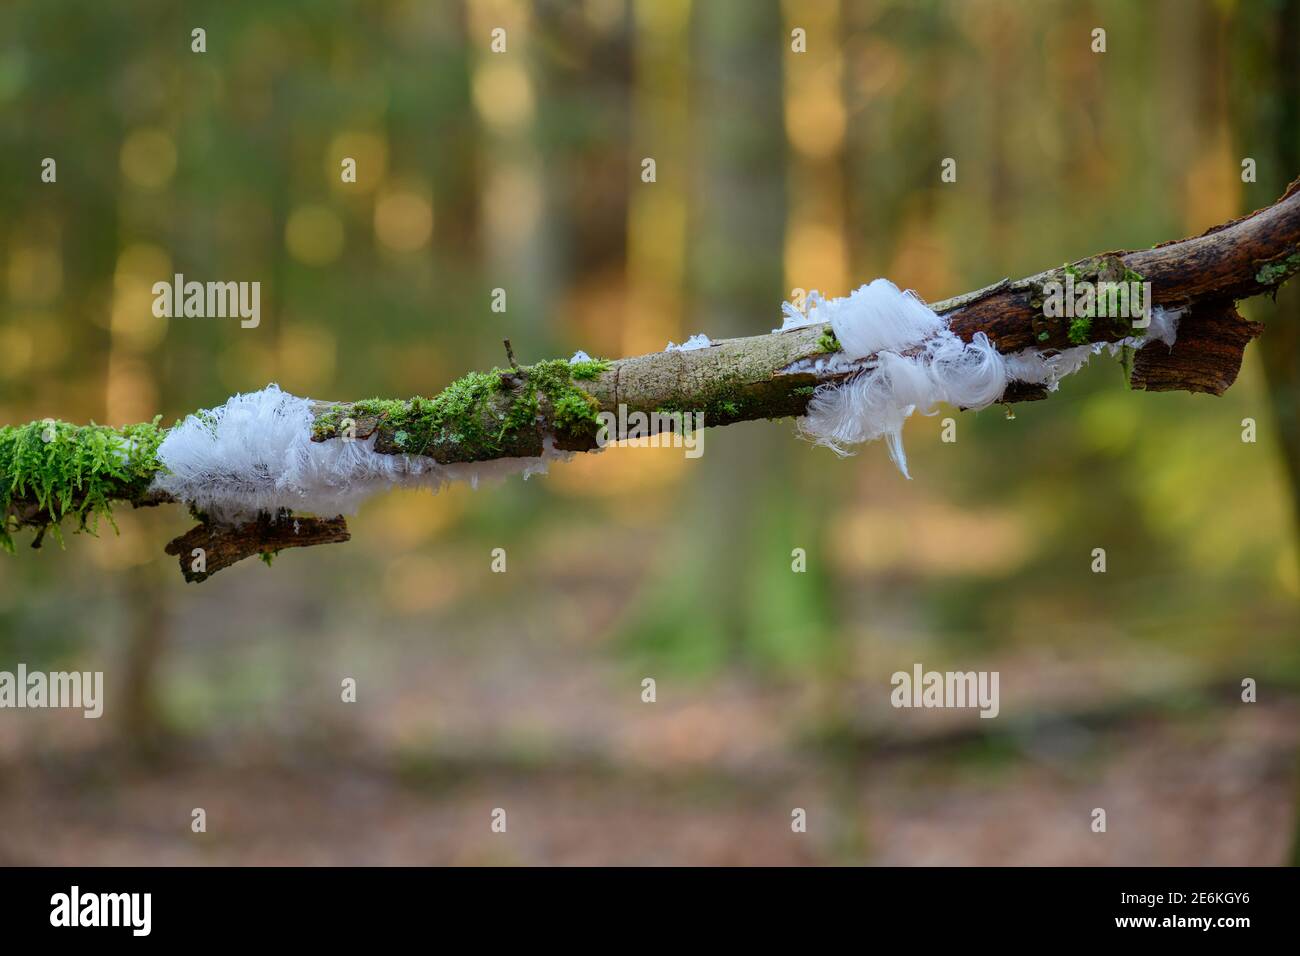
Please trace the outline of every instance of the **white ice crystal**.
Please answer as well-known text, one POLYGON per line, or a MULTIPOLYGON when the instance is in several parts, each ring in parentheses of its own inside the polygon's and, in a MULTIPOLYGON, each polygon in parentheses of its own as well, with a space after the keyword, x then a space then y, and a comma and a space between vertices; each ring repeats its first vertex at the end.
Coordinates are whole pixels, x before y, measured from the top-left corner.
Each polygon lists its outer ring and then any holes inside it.
POLYGON ((1156 308, 1144 333, 1113 343, 1092 343, 1061 351, 1028 349, 1004 357, 981 331, 966 343, 948 328, 947 322, 911 292, 903 292, 886 279, 878 279, 843 298, 825 299, 815 292, 809 294, 805 311, 786 303, 783 324, 776 332, 829 322, 842 350, 808 362, 805 370, 819 373, 860 369, 842 382, 819 385, 798 425, 807 438, 848 455, 848 446, 883 438, 899 470, 909 478, 901 434, 904 423, 915 411, 931 415, 940 402, 966 409, 985 408, 1001 397, 1010 381, 1034 382, 1055 390, 1061 378, 1081 368, 1094 353, 1159 340, 1172 347, 1179 313, 1156 308))
POLYGON ((678 345, 670 341, 664 352, 676 352, 692 351, 707 348, 713 344, 707 335, 699 333, 690 337, 687 341, 680 345, 678 345))
POLYGON ((222 406, 190 416, 168 432, 157 452, 164 469, 155 478, 152 487, 195 506, 216 521, 235 522, 249 519, 259 512, 284 508, 327 516, 353 513, 366 498, 392 487, 424 487, 436 490, 450 481, 477 481, 511 475, 544 473, 551 460, 567 460, 572 454, 557 450, 548 437, 541 456, 444 465, 424 456, 382 454, 374 450, 375 436, 348 441, 341 438, 312 442, 312 401, 286 393, 273 384, 260 391, 234 396, 222 406))

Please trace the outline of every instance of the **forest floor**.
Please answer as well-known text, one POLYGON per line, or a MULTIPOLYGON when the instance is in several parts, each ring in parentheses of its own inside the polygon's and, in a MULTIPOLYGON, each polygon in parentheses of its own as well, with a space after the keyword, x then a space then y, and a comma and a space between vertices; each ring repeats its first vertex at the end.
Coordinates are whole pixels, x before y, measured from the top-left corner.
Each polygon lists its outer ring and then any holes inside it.
POLYGON ((1288 853, 1295 801, 1296 707, 1257 705, 1211 726, 1178 718, 1147 720, 1105 732, 1104 755, 1070 773, 1032 760, 955 754, 777 761, 761 771, 625 771, 598 757, 528 761, 425 755, 423 759, 306 755, 292 766, 230 759, 170 761, 125 771, 105 754, 89 754, 0 776, 0 864, 275 864, 680 864, 757 864, 1254 865, 1283 863, 1288 853), (808 810, 808 833, 792 833, 789 817, 794 806, 808 810), (193 834, 187 825, 194 806, 207 812, 207 833, 193 834), (507 809, 507 832, 491 833, 489 816, 497 806, 507 809), (1107 809, 1107 833, 1090 831, 1092 808, 1107 809))
MULTIPOLYGON (((29 617, 26 655, 94 611, 106 624, 71 661, 104 668, 110 682, 102 721, 67 711, 10 711, 0 723, 0 865, 71 864, 487 864, 1274 865, 1287 862, 1297 815, 1300 698, 1265 667, 1227 655, 1264 647, 1253 634, 1289 628, 1289 619, 1213 622, 1215 633, 1248 636, 1204 646, 1167 624, 1151 635, 1109 606, 1106 620, 1032 629, 1036 639, 947 652, 947 661, 975 662, 1001 672, 1001 714, 989 721, 970 711, 896 711, 889 706, 889 673, 901 660, 940 665, 942 646, 911 611, 919 604, 896 583, 843 589, 863 606, 843 609, 848 655, 846 667, 773 677, 743 661, 692 675, 626 652, 616 636, 629 584, 644 572, 639 558, 538 562, 547 573, 514 578, 458 572, 481 555, 395 556, 371 570, 364 552, 337 551, 325 562, 298 561, 229 572, 200 587, 175 584, 173 566, 150 569, 112 593, 90 591, 100 576, 72 576, 89 590, 52 598, 29 617), (159 745, 145 748, 124 722, 122 676, 132 655, 152 661, 159 745), (1258 677, 1260 702, 1242 703, 1236 680, 1258 677), (340 676, 357 679, 357 703, 340 702, 340 676), (641 680, 656 674, 658 700, 642 702, 641 680), (794 809, 806 810, 807 833, 791 832, 794 809), (206 811, 206 833, 191 832, 193 809, 206 811), (506 833, 490 829, 495 808, 506 810, 506 833), (1106 811, 1106 833, 1091 830, 1098 807, 1106 811)), ((568 549, 578 556, 594 553, 588 538, 568 549)))

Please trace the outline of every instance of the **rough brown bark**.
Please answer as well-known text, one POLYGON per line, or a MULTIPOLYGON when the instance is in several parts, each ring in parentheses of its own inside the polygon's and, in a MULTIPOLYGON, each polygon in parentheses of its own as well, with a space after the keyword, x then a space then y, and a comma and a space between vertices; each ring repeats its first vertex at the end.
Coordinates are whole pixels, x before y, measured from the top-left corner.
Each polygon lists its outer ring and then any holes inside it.
MULTIPOLYGON (((1144 369, 1143 387, 1219 392, 1235 379, 1244 346, 1260 329, 1229 308, 1234 301, 1273 291, 1300 268, 1300 180, 1296 180, 1276 203, 1250 215, 1215 227, 1201 236, 1170 242, 1142 251, 1108 253, 1082 259, 1071 265, 1095 272, 1099 261, 1114 260, 1151 282, 1153 303, 1165 307, 1188 306, 1196 342, 1216 344, 1196 352, 1185 346, 1174 350, 1179 359, 1172 365, 1159 357, 1170 350, 1158 341, 1139 350, 1136 366, 1144 369)), ((827 326, 815 326, 786 333, 724 340, 705 350, 656 354, 619 360, 588 389, 606 408, 625 403, 629 411, 653 411, 661 408, 704 409, 708 425, 803 414, 809 397, 808 386, 842 377, 847 373, 818 376, 789 369, 801 360, 821 354, 818 342, 827 326)), ((1029 348, 1069 348, 1065 323, 1044 324, 1041 307, 1033 304, 1045 281, 1065 275, 1062 267, 1017 281, 1004 280, 984 289, 931 304, 935 311, 947 317, 954 332, 968 341, 982 331, 1002 353, 1029 348)), ((1044 397, 1041 389, 1016 384, 1003 397, 1008 403, 1044 397)), ((1113 341, 1122 335, 1098 322, 1088 337, 1093 341, 1113 341)))
MULTIPOLYGON (((1300 270, 1300 178, 1291 184, 1279 201, 1249 215, 1214 227, 1200 236, 1164 243, 1147 250, 1110 253, 1076 262, 1078 266, 1099 258, 1113 257, 1152 283, 1153 298, 1156 305, 1171 306, 1219 300, 1235 301, 1274 290, 1287 277, 1300 270)), ((1035 322, 1042 312, 1031 305, 1032 291, 1059 269, 993 288, 971 301, 951 300, 931 306, 941 313, 948 314, 953 330, 968 340, 978 331, 984 331, 1002 352, 1010 352, 1037 345, 1062 348, 1069 344, 1062 337, 1038 343, 1035 322)))
POLYGON ((253 555, 265 555, 268 559, 283 549, 347 541, 351 538, 344 518, 340 516, 326 519, 303 516, 278 515, 261 517, 255 521, 234 527, 224 527, 203 523, 171 541, 165 548, 166 553, 178 556, 180 569, 187 582, 200 582, 220 570, 253 555), (195 566, 195 551, 201 551, 203 560, 198 571, 195 566))
POLYGON ((1237 311, 1231 300, 1199 304, 1180 317, 1177 340, 1171 350, 1158 342, 1138 350, 1129 382, 1133 388, 1154 391, 1181 390, 1221 395, 1235 382, 1246 345, 1263 332, 1264 324, 1244 319, 1237 311))

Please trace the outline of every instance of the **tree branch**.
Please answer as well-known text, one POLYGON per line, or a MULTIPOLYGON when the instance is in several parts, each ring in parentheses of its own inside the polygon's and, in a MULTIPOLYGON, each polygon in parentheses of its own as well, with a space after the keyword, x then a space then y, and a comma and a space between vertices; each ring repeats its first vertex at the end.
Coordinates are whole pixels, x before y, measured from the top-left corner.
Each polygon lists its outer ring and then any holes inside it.
MULTIPOLYGON (((562 361, 519 366, 507 341, 510 367, 463 379, 432 399, 313 404, 315 442, 337 440, 346 433, 361 440, 374 436, 376 453, 422 455, 444 465, 543 455, 548 439, 562 450, 588 451, 598 446, 595 408, 633 412, 702 412, 707 426, 802 415, 815 386, 845 379, 869 363, 815 372, 812 360, 825 356, 823 324, 777 333, 722 340, 699 350, 665 352, 591 364, 580 381, 562 361), (412 448, 411 421, 437 423, 412 448), (451 408, 464 417, 455 429, 439 424, 451 408)), ((1105 253, 1016 281, 1004 280, 986 288, 930 304, 965 341, 982 331, 1004 355, 1030 348, 1061 351, 1081 341, 1067 320, 1046 318, 1042 304, 1045 284, 1072 275, 1104 280, 1135 274, 1151 283, 1152 305, 1184 308, 1174 348, 1156 342, 1137 350, 1130 381, 1133 388, 1221 393, 1234 382, 1246 344, 1263 330, 1261 324, 1244 321, 1233 305, 1238 300, 1273 291, 1300 269, 1300 183, 1297 179, 1273 205, 1195 236, 1139 251, 1105 253)), ((249 555, 348 539, 343 518, 311 519, 280 516, 229 528, 206 521, 168 545, 167 553, 178 554, 187 580, 199 580, 249 555), (206 571, 195 572, 188 563, 192 548, 207 551, 206 571)), ((6 515, 9 528, 52 524, 51 506, 23 497, 11 498, 6 515)), ((171 500, 155 491, 144 491, 138 479, 109 489, 108 497, 142 507, 171 500)), ((1093 321, 1085 336, 1090 342, 1114 342, 1133 334, 1129 321, 1093 321)), ((1001 399, 1006 403, 1044 398, 1043 387, 1013 382, 1001 399)), ((58 502, 56 516, 76 510, 77 500, 58 502)))
POLYGON ((201 582, 218 571, 248 557, 259 555, 269 564, 274 555, 284 549, 347 541, 351 538, 345 520, 341 516, 327 519, 282 514, 274 516, 263 515, 254 521, 232 527, 201 523, 185 534, 174 539, 164 548, 167 554, 178 556, 181 572, 187 582, 201 582))

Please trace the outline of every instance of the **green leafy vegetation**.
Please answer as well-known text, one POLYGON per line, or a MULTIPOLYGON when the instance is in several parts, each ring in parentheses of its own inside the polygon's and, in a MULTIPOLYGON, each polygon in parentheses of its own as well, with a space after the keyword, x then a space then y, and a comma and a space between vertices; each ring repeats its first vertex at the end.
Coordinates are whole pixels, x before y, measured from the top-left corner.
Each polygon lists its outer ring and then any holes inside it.
POLYGON ((12 532, 22 525, 37 527, 37 542, 50 528, 61 541, 60 522, 71 514, 78 522, 77 530, 95 533, 101 516, 112 522, 111 501, 142 495, 160 467, 156 452, 166 432, 159 427, 159 419, 118 429, 91 424, 79 425, 48 419, 17 426, 0 426, 0 547, 13 552, 12 532), (22 520, 9 510, 18 502, 34 504, 37 513, 22 520))

